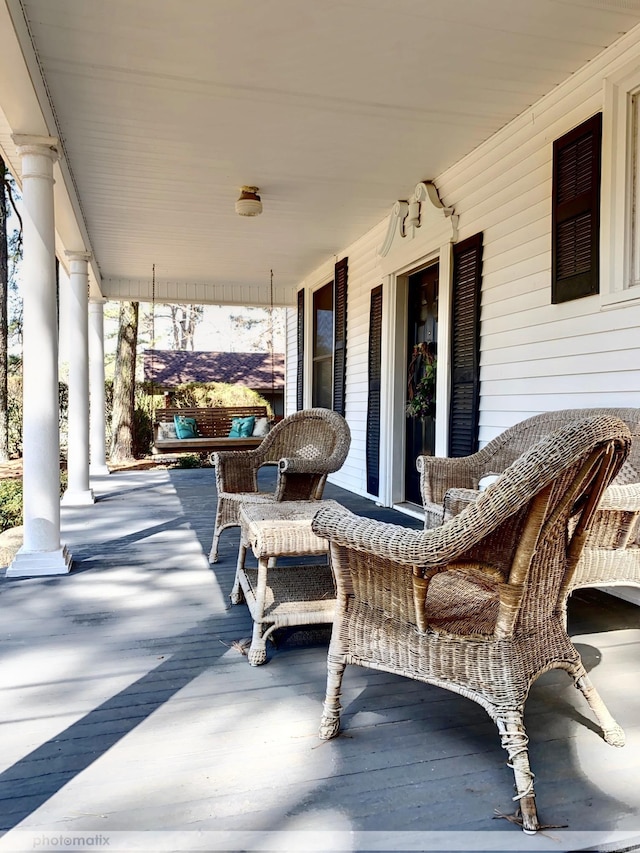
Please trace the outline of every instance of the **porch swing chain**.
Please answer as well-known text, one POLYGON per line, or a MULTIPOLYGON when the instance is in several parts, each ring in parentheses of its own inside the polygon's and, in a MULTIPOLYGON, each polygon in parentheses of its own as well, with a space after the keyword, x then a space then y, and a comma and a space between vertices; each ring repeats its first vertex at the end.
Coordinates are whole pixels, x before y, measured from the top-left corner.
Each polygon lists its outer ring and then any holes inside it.
POLYGON ((155 270, 155 262, 152 266, 152 301, 151 324, 151 361, 150 365, 151 373, 151 383, 150 387, 151 395, 151 405, 152 429, 156 419, 155 381, 155 367, 154 363, 155 359, 155 299, 156 293, 155 270))
POLYGON ((273 309, 274 302, 273 295, 273 268, 270 271, 270 307, 269 311, 270 321, 270 345, 271 367, 271 403, 274 419, 275 417, 275 374, 274 357, 274 332, 273 309))

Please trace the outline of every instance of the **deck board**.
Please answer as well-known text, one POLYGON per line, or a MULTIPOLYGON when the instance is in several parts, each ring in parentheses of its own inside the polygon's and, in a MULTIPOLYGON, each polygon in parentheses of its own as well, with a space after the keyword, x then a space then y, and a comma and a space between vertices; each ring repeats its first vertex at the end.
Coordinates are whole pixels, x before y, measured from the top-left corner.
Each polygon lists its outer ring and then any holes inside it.
MULTIPOLYGON (((269 841, 276 850, 293 849, 424 849, 468 849, 578 849, 603 835, 612 851, 640 844, 640 609, 594 589, 577 592, 570 606, 570 628, 594 682, 627 732, 627 746, 619 751, 603 743, 587 706, 564 672, 547 673, 532 688, 525 714, 541 819, 570 827, 532 840, 506 821, 492 819, 495 810, 512 813, 512 778, 494 726, 482 708, 457 695, 390 674, 348 666, 344 682, 344 735, 326 744, 316 738, 324 692, 327 631, 282 633, 265 666, 252 669, 233 643, 251 635, 251 622, 246 605, 229 605, 238 544, 238 530, 223 532, 218 563, 210 568, 206 557, 211 541, 215 483, 212 469, 124 472, 96 480, 97 504, 87 509, 63 508, 63 536, 74 556, 73 572, 64 578, 0 579, 0 696, 0 849, 33 849, 33 833, 107 833, 115 850, 259 849, 269 841), (298 848, 298 830, 309 846, 298 848)), ((419 522, 328 485, 326 494, 362 514, 418 528, 419 522)))

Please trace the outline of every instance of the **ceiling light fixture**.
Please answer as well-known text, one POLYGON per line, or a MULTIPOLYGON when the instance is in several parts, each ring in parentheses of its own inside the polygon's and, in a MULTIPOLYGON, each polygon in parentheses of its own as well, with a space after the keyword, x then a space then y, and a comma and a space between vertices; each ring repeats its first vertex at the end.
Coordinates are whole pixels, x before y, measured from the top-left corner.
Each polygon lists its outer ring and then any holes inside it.
POLYGON ((241 189, 241 194, 235 204, 235 209, 237 214, 243 216, 255 216, 262 213, 262 203, 258 192, 259 188, 254 186, 243 186, 241 189))

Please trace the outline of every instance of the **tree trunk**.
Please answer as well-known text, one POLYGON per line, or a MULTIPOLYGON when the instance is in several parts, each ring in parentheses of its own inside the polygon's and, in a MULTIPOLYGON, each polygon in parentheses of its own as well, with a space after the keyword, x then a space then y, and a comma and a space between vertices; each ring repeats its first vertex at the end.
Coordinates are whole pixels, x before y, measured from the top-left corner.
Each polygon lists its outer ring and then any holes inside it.
POLYGON ((203 314, 203 307, 198 305, 189 305, 185 306, 175 305, 169 305, 172 325, 172 334, 173 340, 172 349, 177 350, 188 350, 193 351, 194 347, 194 335, 197 324, 202 320, 203 314))
POLYGON ((110 461, 116 463, 131 461, 134 457, 133 453, 134 443, 135 374, 138 325, 138 302, 122 302, 120 308, 119 326, 113 387, 112 438, 110 452, 110 461))
POLYGON ((6 167, 4 162, 0 156, 0 184, 1 188, 0 199, 0 461, 7 461, 9 457, 8 450, 8 297, 9 293, 8 266, 7 219, 8 215, 7 193, 5 187, 6 167))

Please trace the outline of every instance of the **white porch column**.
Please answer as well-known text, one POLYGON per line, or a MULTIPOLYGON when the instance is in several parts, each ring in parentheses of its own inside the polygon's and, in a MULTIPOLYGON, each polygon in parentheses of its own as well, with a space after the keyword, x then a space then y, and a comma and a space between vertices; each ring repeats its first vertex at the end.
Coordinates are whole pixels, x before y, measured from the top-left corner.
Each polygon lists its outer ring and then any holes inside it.
POLYGON ((51 137, 16 135, 13 139, 21 159, 24 232, 23 291, 23 493, 24 543, 6 572, 9 577, 51 575, 68 573, 72 557, 60 541, 60 471, 59 448, 58 359, 55 264, 55 243, 53 181, 53 164, 57 157, 57 139, 51 137))
POLYGON ((89 484, 89 360, 88 337, 88 263, 92 253, 67 251, 66 254, 70 261, 69 328, 69 399, 68 422, 68 453, 67 460, 68 482, 62 501, 62 505, 79 506, 94 503, 94 496, 89 484))
POLYGON ((105 377, 104 356, 104 312, 103 307, 107 300, 103 298, 90 298, 89 303, 89 371, 90 393, 90 475, 106 475, 110 473, 106 461, 105 377))

